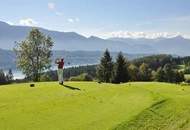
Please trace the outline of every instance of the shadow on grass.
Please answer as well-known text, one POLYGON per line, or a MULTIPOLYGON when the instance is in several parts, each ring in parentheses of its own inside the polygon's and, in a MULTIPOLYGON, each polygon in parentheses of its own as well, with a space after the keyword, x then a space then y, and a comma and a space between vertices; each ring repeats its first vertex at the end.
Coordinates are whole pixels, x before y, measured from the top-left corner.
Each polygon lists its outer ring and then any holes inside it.
POLYGON ((69 89, 74 90, 80 90, 78 91, 82 90, 79 88, 70 86, 63 84, 63 86, 69 89))

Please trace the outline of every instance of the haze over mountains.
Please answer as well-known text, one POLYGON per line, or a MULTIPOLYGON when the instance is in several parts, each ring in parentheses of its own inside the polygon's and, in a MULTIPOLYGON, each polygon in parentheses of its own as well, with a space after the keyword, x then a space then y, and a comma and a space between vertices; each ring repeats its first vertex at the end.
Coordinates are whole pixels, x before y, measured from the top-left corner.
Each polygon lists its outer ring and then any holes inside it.
MULTIPOLYGON (((58 51, 53 51, 52 62, 53 67, 55 65, 54 63, 55 59, 59 58, 60 57, 64 57, 66 64, 64 65, 68 66, 85 65, 98 64, 101 56, 102 56, 102 52, 100 51, 60 51, 56 50, 58 51)), ((11 69, 15 70, 16 68, 16 57, 14 52, 13 51, 0 49, 0 69, 4 69, 6 70, 11 68, 11 69)), ((147 56, 148 54, 147 55, 143 54, 125 54, 127 53, 123 54, 130 60, 144 56, 147 56)), ((111 54, 113 57, 114 60, 118 54, 115 52, 111 52, 111 54)))
MULTIPOLYGON (((86 51, 103 51, 107 48, 111 51, 117 52, 118 51, 123 51, 124 53, 135 54, 158 54, 162 53, 167 54, 173 54, 182 56, 186 55, 190 55, 190 39, 186 39, 181 36, 179 36, 171 38, 162 38, 150 39, 140 38, 136 39, 128 38, 114 38, 104 39, 92 36, 88 38, 74 32, 64 32, 52 31, 41 28, 40 29, 41 31, 47 35, 50 35, 53 39, 55 43, 53 50, 60 50, 75 51, 79 50, 86 51)), ((11 50, 14 46, 15 45, 15 41, 19 41, 23 40, 31 29, 31 27, 21 26, 13 26, 8 24, 4 22, 0 22, 0 48, 5 49, 11 50)))

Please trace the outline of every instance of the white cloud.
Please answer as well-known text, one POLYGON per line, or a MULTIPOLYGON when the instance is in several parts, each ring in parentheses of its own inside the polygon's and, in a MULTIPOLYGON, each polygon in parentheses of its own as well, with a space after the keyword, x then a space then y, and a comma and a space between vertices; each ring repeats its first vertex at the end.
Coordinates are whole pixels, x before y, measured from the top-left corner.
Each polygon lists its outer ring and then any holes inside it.
POLYGON ((73 21, 75 20, 71 18, 70 17, 67 21, 71 23, 75 22, 73 21))
POLYGON ((152 39, 161 37, 168 38, 175 37, 182 34, 178 33, 180 32, 175 33, 163 32, 134 32, 119 30, 121 31, 116 31, 104 33, 104 37, 111 37, 126 38, 145 38, 152 39))
POLYGON ((74 18, 71 18, 67 19, 68 22, 73 23, 79 22, 80 20, 81 19, 77 18, 72 19, 74 18))
POLYGON ((21 19, 19 22, 20 25, 27 26, 36 26, 38 23, 34 20, 31 18, 27 18, 25 19, 21 19))
POLYGON ((48 3, 48 7, 50 10, 54 10, 55 8, 55 3, 50 2, 48 3))

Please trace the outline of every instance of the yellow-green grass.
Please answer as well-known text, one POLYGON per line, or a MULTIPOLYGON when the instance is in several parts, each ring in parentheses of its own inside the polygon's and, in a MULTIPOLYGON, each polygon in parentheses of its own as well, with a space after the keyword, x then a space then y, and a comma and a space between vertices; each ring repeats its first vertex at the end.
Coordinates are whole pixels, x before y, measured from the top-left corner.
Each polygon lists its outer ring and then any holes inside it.
POLYGON ((55 82, 50 82, 46 83, 36 83, 34 87, 30 87, 28 83, 24 84, 17 84, 0 86, 0 130, 110 130, 114 129, 121 130, 137 130, 141 129, 145 130, 150 129, 174 130, 179 129, 190 129, 190 125, 189 121, 190 117, 190 89, 188 86, 184 87, 177 85, 162 83, 151 82, 147 83, 140 82, 117 85, 111 84, 100 84, 93 82, 66 82, 65 84, 71 87, 78 88, 82 90, 74 90, 59 85, 55 82))

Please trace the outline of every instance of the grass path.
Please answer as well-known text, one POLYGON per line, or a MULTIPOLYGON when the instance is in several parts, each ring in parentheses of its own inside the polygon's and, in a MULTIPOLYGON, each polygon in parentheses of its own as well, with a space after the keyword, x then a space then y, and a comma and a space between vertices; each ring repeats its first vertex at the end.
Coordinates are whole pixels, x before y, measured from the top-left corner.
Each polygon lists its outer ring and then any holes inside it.
POLYGON ((184 92, 180 86, 161 83, 136 83, 116 85, 110 84, 101 84, 90 82, 67 82, 66 85, 82 89, 81 91, 69 89, 58 85, 54 82, 48 83, 37 83, 35 88, 29 87, 29 84, 17 84, 1 86, 0 89, 0 130, 109 130, 113 129, 120 130, 130 129, 128 130, 151 129, 157 128, 167 130, 186 129, 190 128, 189 124, 190 110, 190 89, 186 86, 184 92))

